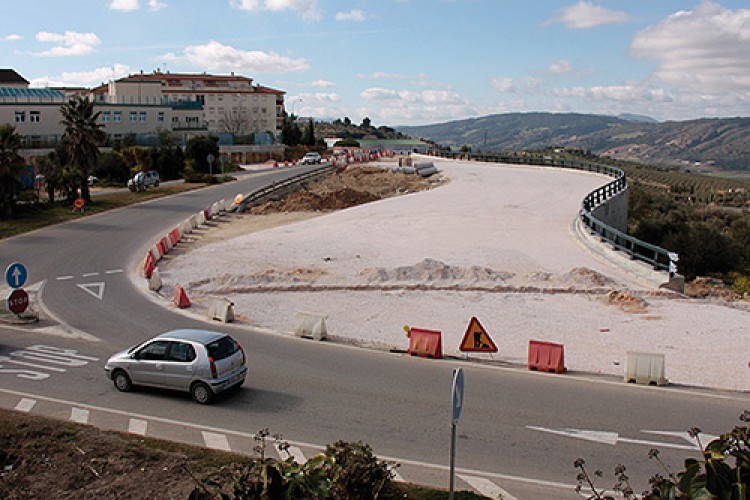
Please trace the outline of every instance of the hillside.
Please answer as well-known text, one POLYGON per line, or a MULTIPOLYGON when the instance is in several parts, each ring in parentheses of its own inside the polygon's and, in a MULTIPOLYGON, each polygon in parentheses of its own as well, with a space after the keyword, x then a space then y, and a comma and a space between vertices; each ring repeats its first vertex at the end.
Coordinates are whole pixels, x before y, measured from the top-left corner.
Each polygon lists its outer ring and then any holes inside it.
POLYGON ((597 115, 537 113, 514 113, 483 117, 424 126, 411 126, 397 127, 398 131, 416 138, 426 139, 455 149, 467 145, 474 151, 515 151, 562 147, 586 150, 601 155, 647 163, 691 167, 700 162, 702 166, 721 170, 750 171, 750 118, 704 119, 679 122, 652 122, 597 115))

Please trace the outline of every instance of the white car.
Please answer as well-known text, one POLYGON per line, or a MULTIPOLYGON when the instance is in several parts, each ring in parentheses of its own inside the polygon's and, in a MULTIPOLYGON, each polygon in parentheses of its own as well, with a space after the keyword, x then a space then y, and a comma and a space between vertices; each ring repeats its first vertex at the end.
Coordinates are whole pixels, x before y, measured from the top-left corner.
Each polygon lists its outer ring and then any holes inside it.
POLYGON ((247 363, 244 351, 238 342, 225 333, 205 330, 181 329, 167 332, 111 356, 105 364, 105 372, 118 391, 127 392, 134 386, 148 386, 189 392, 195 401, 202 404, 209 404, 215 395, 233 387, 239 387, 244 383, 247 371, 247 363))
POLYGON ((158 187, 160 182, 159 172, 152 170, 150 171, 137 173, 133 178, 128 181, 128 187, 132 192, 143 191, 149 187, 158 187))
POLYGON ((306 153, 302 159, 301 163, 304 164, 317 164, 321 163, 322 159, 320 154, 316 152, 308 152, 310 153, 306 153))

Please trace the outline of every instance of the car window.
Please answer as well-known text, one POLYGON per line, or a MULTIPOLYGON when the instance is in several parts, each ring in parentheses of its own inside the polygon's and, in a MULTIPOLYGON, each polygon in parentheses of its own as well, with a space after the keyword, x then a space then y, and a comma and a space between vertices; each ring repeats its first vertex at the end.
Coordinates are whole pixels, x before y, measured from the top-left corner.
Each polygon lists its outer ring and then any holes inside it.
POLYGON ((239 348, 237 343, 231 336, 226 336, 206 345, 209 356, 215 360, 220 360, 230 356, 236 352, 239 348))
POLYGON ((180 342, 172 342, 169 351, 167 359, 168 361, 185 362, 192 362, 196 357, 195 350, 191 344, 180 342))
POLYGON ((169 342, 165 341, 156 341, 147 345, 140 350, 137 355, 138 359, 143 360, 164 360, 166 356, 167 349, 169 342))

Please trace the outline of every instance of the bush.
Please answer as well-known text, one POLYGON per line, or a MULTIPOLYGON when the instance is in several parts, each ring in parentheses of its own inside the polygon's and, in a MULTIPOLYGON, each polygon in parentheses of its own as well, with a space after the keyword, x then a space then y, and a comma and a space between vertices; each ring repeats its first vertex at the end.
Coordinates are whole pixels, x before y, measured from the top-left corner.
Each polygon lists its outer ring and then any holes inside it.
POLYGON ((389 468, 389 463, 378 459, 373 454, 370 446, 361 442, 352 443, 339 440, 332 444, 327 446, 324 455, 331 457, 339 469, 338 478, 334 483, 331 492, 331 497, 335 499, 375 499, 390 483, 393 478, 393 474, 389 468))

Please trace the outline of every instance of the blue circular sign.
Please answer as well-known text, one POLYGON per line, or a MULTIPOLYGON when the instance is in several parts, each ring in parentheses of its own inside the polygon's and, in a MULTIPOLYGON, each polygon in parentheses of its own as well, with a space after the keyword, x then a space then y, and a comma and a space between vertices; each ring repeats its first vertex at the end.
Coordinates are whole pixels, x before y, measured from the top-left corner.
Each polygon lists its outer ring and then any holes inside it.
POLYGON ((17 289, 22 287, 26 283, 28 276, 27 268, 21 262, 14 262, 7 267, 5 275, 6 281, 11 288, 17 289))

